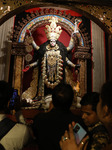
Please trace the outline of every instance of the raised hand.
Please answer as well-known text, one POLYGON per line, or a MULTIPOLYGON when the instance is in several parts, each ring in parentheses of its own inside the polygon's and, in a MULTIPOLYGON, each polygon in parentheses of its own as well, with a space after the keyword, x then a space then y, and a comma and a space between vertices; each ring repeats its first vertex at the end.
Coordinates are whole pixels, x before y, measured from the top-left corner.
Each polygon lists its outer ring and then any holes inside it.
POLYGON ((30 69, 30 66, 28 65, 21 71, 26 72, 30 69))

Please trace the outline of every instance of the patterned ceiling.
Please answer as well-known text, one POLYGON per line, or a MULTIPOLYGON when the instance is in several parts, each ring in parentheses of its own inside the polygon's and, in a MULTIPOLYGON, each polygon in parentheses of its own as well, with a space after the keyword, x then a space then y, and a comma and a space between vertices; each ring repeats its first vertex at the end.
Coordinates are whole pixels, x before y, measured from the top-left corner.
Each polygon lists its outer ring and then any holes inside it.
MULTIPOLYGON (((112 34, 112 6, 108 6, 94 5, 81 4, 80 2, 80 4, 76 3, 72 3, 72 9, 74 5, 76 9, 77 8, 80 9, 92 15, 101 21, 112 34)), ((21 6, 28 4, 30 4, 42 2, 41 0, 37 2, 37 0, 1 0, 0 3, 0 18, 1 18, 8 13, 13 10, 21 6)), ((70 2, 67 4, 71 5, 70 2)))

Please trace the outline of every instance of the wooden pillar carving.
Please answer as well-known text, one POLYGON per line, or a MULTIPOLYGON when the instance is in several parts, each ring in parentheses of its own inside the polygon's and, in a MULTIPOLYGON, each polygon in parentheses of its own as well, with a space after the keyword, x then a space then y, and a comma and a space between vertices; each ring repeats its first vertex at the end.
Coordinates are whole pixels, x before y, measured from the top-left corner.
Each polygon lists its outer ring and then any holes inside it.
POLYGON ((24 43, 13 43, 12 50, 11 54, 14 55, 14 64, 13 79, 13 87, 16 89, 18 89, 18 94, 21 95, 21 94, 22 90, 21 92, 22 86, 22 68, 24 61, 24 57, 26 52, 25 51, 25 47, 24 43))
POLYGON ((84 94, 85 93, 87 92, 87 70, 86 72, 87 68, 87 60, 84 60, 83 59, 79 60, 79 61, 81 65, 80 70, 79 81, 80 79, 80 88, 81 98, 84 94))
POLYGON ((79 77, 80 85, 80 92, 81 96, 80 94, 81 98, 87 91, 87 59, 91 59, 91 53, 88 51, 90 51, 90 47, 86 46, 78 46, 74 55, 74 57, 78 59, 80 64, 81 64, 79 77))
POLYGON ((14 61, 14 67, 13 80, 13 87, 16 89, 18 89, 18 94, 21 95, 21 91, 22 81, 22 71, 23 57, 21 56, 15 56, 14 61))

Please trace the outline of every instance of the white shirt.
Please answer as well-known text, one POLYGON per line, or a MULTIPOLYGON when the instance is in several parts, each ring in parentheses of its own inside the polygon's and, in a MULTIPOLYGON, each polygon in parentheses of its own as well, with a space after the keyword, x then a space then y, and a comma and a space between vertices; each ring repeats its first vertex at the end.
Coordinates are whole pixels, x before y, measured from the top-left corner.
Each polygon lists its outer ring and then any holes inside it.
MULTIPOLYGON (((0 140, 0 142, 4 147, 6 150, 20 150, 27 144, 30 137, 30 133, 28 127, 26 125, 22 124, 16 123, 14 127, 0 140)), ((0 121, 4 119, 6 116, 5 114, 0 114, 0 121)))

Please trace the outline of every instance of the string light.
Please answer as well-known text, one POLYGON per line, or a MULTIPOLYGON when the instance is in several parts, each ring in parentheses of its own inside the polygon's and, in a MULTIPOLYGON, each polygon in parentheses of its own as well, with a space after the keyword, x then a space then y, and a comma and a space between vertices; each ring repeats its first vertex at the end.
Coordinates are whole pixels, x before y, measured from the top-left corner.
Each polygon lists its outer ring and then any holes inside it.
POLYGON ((0 10, 3 10, 3 7, 1 7, 0 10))

